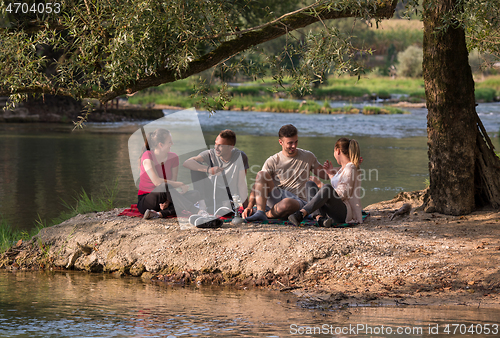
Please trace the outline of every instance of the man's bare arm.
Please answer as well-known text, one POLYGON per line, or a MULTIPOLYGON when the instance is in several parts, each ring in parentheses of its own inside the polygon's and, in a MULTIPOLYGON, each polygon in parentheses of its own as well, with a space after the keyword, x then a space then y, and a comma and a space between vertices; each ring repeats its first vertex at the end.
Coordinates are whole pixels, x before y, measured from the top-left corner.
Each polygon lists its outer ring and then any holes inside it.
POLYGON ((184 161, 183 165, 184 167, 194 171, 207 172, 208 167, 209 166, 205 164, 201 164, 205 162, 202 156, 198 155, 190 158, 185 161, 184 161))
POLYGON ((248 198, 248 203, 244 210, 242 214, 242 217, 245 218, 252 215, 253 213, 253 207, 255 204, 256 203, 255 194, 253 187, 252 188, 251 192, 248 198))

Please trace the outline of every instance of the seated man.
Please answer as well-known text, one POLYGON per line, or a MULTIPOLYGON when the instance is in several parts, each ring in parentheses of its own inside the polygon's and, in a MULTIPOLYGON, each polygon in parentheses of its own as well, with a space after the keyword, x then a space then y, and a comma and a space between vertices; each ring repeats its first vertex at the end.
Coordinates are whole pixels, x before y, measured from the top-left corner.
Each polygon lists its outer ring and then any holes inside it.
POLYGON ((246 205, 247 194, 246 174, 249 167, 247 154, 235 148, 236 140, 236 134, 232 131, 227 129, 220 132, 215 141, 215 145, 214 149, 206 150, 197 155, 186 160, 182 165, 191 170, 191 175, 194 187, 194 189, 199 191, 201 195, 200 208, 205 208, 215 214, 220 207, 231 208, 229 195, 233 196, 236 195, 240 196, 241 201, 246 205))
POLYGON ((255 183, 250 196, 248 205, 245 209, 242 216, 247 222, 260 221, 267 221, 268 218, 286 218, 294 212, 299 210, 305 205, 308 200, 308 196, 306 186, 311 172, 323 179, 327 179, 328 175, 313 153, 309 151, 297 148, 298 142, 298 132, 296 127, 290 124, 281 127, 279 131, 279 143, 282 147, 282 151, 268 158, 264 164, 261 171, 257 174, 255 183), (257 211, 254 215, 252 209, 255 204, 257 205, 257 211))

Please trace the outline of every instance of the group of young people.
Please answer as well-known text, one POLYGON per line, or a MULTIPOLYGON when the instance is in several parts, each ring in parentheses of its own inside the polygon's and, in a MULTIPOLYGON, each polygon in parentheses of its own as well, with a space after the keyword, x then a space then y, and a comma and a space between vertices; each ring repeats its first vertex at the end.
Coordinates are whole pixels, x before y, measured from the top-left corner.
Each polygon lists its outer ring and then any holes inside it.
POLYGON ((216 217, 210 217, 210 213, 218 216, 227 215, 234 211, 233 195, 239 195, 244 208, 242 216, 247 222, 266 221, 270 218, 287 219, 298 226, 309 214, 320 226, 329 227, 333 223, 362 223, 361 192, 360 171, 359 166, 361 161, 359 144, 354 139, 340 138, 333 147, 334 157, 340 167, 336 167, 328 160, 321 165, 313 153, 298 147, 298 129, 290 124, 281 127, 278 134, 281 151, 268 158, 257 175, 248 197, 246 175, 249 168, 248 158, 244 152, 236 148, 236 134, 230 130, 224 130, 217 136, 214 147, 184 161, 183 166, 190 169, 194 190, 189 190, 185 183, 178 181, 179 157, 170 150, 173 144, 172 136, 167 129, 157 129, 147 137, 148 141, 140 159, 140 179, 138 197, 138 209, 147 218, 172 216, 184 211, 196 215, 189 220, 195 225, 201 227, 220 227, 223 221, 216 217), (329 184, 324 184, 320 179, 329 180, 329 184))

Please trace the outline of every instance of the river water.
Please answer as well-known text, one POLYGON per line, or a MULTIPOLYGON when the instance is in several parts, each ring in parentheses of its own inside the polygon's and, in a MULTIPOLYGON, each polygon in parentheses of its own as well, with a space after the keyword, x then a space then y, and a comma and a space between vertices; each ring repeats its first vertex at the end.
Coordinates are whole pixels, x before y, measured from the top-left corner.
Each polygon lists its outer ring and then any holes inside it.
MULTIPOLYGON (((0 337, 255 337, 279 337, 302 336, 314 337, 401 336, 437 337, 462 336, 481 337, 498 336, 499 310, 455 306, 435 308, 422 305, 398 307, 377 307, 362 305, 345 309, 321 310, 304 308, 293 295, 269 291, 171 287, 144 282, 137 278, 114 278, 108 275, 65 272, 26 272, 8 273, 0 271, 0 337)), ((88 124, 84 130, 72 132, 70 126, 46 124, 0 124, 0 214, 10 225, 29 230, 37 218, 49 220, 65 210, 62 200, 74 205, 74 197, 83 189, 93 196, 118 181, 118 205, 125 206, 135 203, 137 191, 132 177, 127 144, 130 135, 147 122, 137 123, 124 122, 108 124, 88 124)), ((424 188, 428 172, 426 137, 426 110, 416 109, 405 115, 310 115, 223 111, 211 116, 205 112, 197 113, 206 142, 210 147, 220 129, 231 128, 238 134, 237 146, 246 152, 250 160, 249 185, 267 157, 279 151, 277 132, 282 125, 292 123, 299 128, 299 147, 313 151, 321 162, 332 157, 332 147, 337 138, 344 136, 356 138, 360 144, 365 172, 363 205, 389 199, 399 192, 424 188)), ((499 149, 500 104, 479 104, 478 112, 495 146, 499 149)), ((183 135, 177 133, 174 140, 178 146, 183 135)), ((180 172, 181 180, 188 174, 180 172)))
POLYGON ((294 336, 317 337, 466 337, 498 337, 500 310, 461 306, 428 307, 423 305, 382 307, 361 305, 342 309, 307 309, 291 294, 260 290, 240 290, 204 287, 176 287, 152 284, 136 278, 114 278, 110 275, 67 272, 24 272, 10 273, 0 272, 0 337, 56 338, 65 337, 290 337, 294 336), (484 334, 488 328, 491 334, 484 334))
MULTIPOLYGON (((124 207, 136 202, 137 189, 134 184, 128 150, 128 138, 147 122, 137 123, 125 122, 121 123, 90 123, 82 130, 72 132, 72 126, 47 124, 0 124, 0 214, 10 225, 27 230, 32 227, 36 219, 51 220, 67 209, 61 201, 74 205, 75 199, 82 189, 94 196, 117 182, 118 205, 124 207)), ((394 197, 398 192, 423 189, 428 175, 428 166, 426 138, 426 109, 413 109, 409 115, 316 115, 221 111, 211 116, 205 112, 198 112, 197 117, 208 146, 213 145, 216 136, 221 129, 231 128, 238 134, 237 147, 248 153, 250 168, 246 182, 250 185, 264 162, 269 156, 281 150, 276 133, 282 125, 292 123, 299 128, 299 146, 315 153, 321 163, 327 159, 333 160, 333 145, 338 138, 344 136, 355 138, 360 144, 363 161, 364 178, 362 185, 365 193, 362 202, 364 206, 394 197)), ((478 112, 495 145, 499 150, 500 104, 479 104, 478 112)), ((182 155, 180 151, 181 139, 192 136, 176 132, 172 150, 180 155, 181 159, 198 153, 182 155)), ((173 121, 168 129, 183 130, 183 121, 173 121)), ((180 180, 189 181, 189 174, 181 165, 179 175, 180 180)), ((176 114, 173 110, 165 114, 176 114)))

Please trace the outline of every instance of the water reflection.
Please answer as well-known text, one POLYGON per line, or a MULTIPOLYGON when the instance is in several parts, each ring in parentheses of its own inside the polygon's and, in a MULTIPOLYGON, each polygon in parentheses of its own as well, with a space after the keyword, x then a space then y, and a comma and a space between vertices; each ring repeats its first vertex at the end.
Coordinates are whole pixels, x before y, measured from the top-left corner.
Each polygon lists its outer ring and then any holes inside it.
POLYGON ((0 336, 5 337, 206 337, 210 336, 237 337, 287 337, 297 335, 312 337, 339 336, 406 336, 396 334, 398 328, 413 333, 405 335, 415 336, 450 337, 444 331, 447 325, 482 325, 495 323, 499 317, 500 310, 463 307, 352 307, 340 310, 313 311, 299 306, 294 295, 262 290, 237 290, 203 287, 182 288, 151 284, 136 278, 115 278, 109 275, 80 273, 24 272, 10 273, 0 272, 0 336), (439 328, 439 335, 429 334, 436 324, 439 328), (342 329, 351 327, 347 334, 340 334, 342 329), (390 327, 392 334, 380 334, 381 330, 387 333, 390 327), (305 334, 309 330, 312 334, 305 334))

